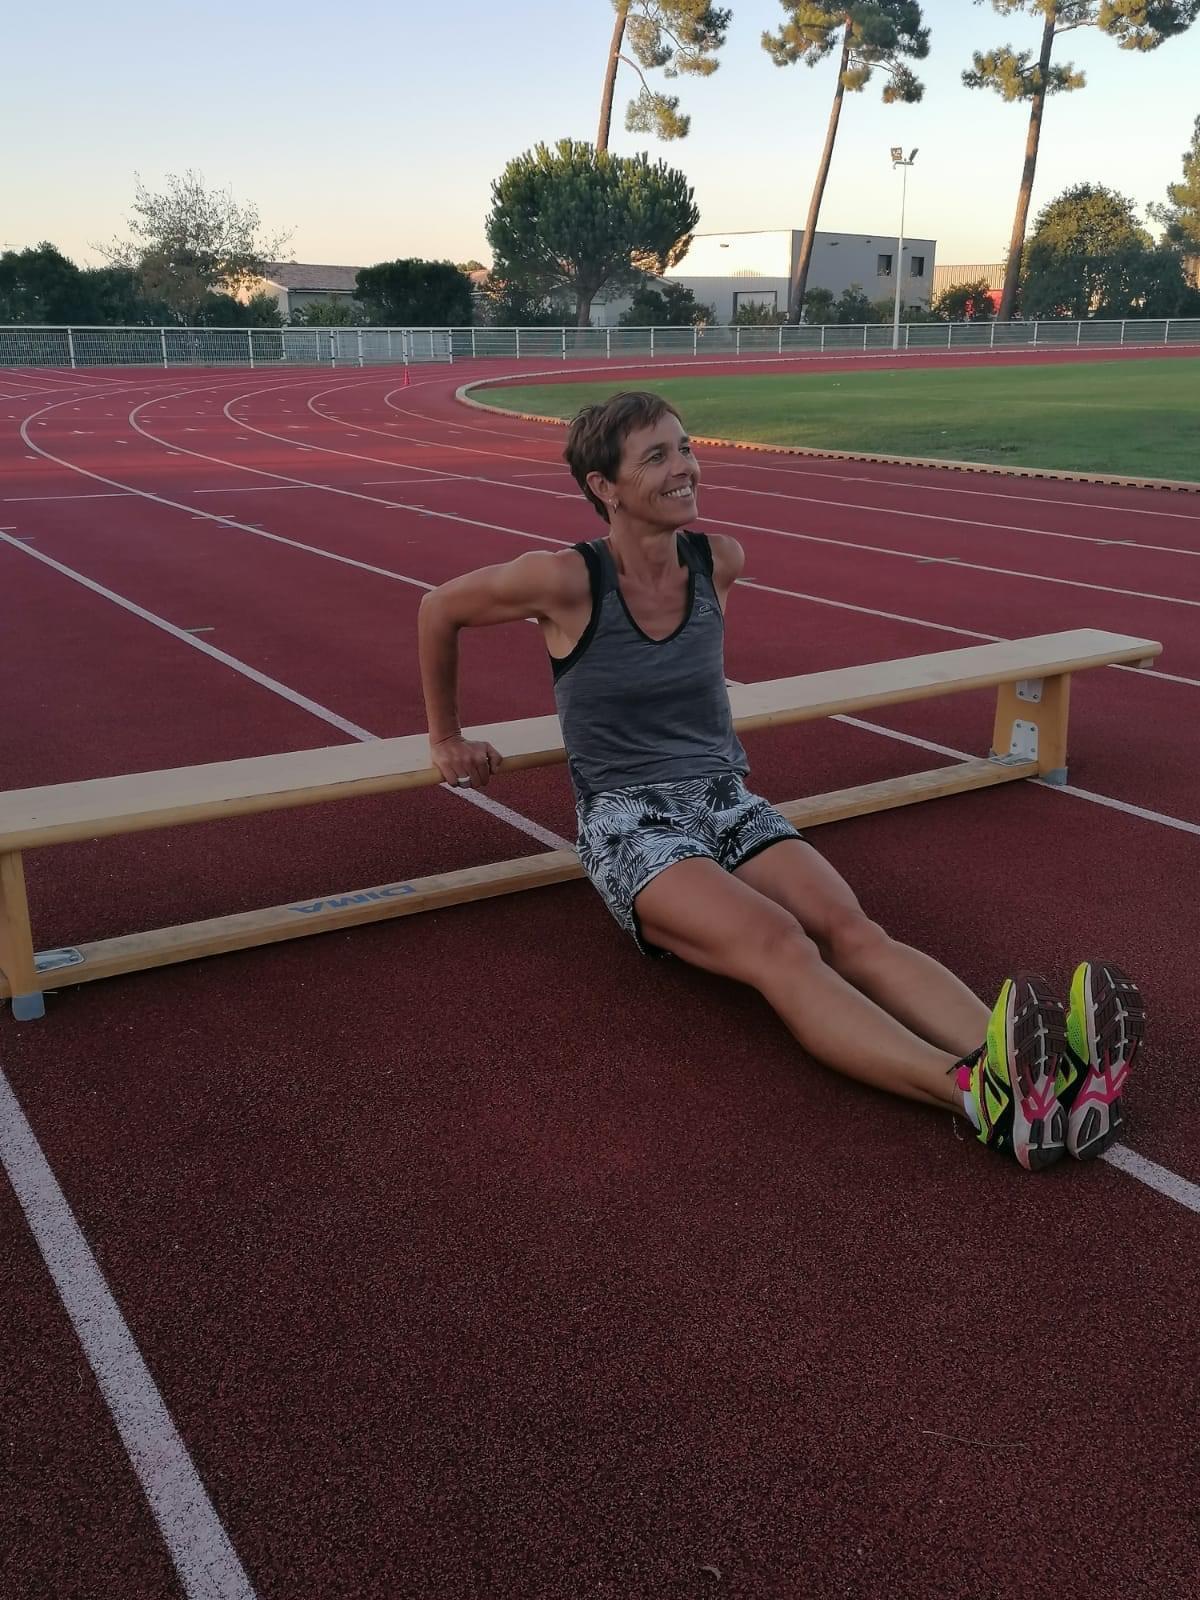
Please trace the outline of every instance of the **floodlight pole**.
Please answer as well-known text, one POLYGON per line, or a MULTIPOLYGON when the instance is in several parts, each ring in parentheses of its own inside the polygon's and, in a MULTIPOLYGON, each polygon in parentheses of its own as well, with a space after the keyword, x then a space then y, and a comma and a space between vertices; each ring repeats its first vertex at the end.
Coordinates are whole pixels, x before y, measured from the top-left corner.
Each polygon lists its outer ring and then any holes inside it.
POLYGON ((903 169, 902 188, 902 200, 898 252, 896 267, 896 282, 893 333, 893 350, 900 350, 900 330, 903 277, 903 264, 907 177, 907 171, 914 164, 917 152, 915 148, 908 158, 904 159, 902 150, 892 147, 893 169, 898 166, 903 169))

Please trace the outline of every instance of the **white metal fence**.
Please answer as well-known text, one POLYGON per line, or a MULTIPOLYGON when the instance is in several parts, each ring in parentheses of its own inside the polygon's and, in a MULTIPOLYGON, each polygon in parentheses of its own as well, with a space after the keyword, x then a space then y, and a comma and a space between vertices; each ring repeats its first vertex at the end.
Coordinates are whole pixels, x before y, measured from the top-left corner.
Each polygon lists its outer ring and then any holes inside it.
MULTIPOLYGON (((547 327, 529 328, 186 328, 9 326, 0 328, 0 366, 105 367, 139 366, 336 367, 422 363, 491 358, 561 360, 591 358, 745 355, 891 350, 894 330, 890 324, 838 325, 599 328, 547 327)), ((1200 319, 1172 318, 1153 320, 912 323, 901 326, 901 350, 933 352, 971 349, 1141 347, 1200 344, 1200 319)))
POLYGON ((230 328, 70 327, 9 326, 0 328, 0 366, 29 366, 78 367, 109 366, 208 367, 353 366, 445 362, 451 360, 451 330, 431 328, 230 328))

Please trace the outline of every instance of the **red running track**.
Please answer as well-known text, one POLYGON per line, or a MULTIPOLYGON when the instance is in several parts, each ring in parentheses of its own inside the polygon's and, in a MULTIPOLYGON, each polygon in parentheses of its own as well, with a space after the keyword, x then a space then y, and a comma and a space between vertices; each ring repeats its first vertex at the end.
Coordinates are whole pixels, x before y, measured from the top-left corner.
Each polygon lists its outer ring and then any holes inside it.
MULTIPOLYGON (((78 1223, 42 1249, 11 1189, 0 1187, 10 1478, 0 1512, 0 1590, 15 1595, 505 1596, 1004 1597, 1059 1587, 1107 1596, 1191 1594, 1200 1541, 1194 1516, 1197 1284, 1196 889, 1200 829, 1200 497, 706 451, 702 525, 737 532, 750 556, 729 624, 729 673, 747 680, 1071 625, 1106 625, 1164 640, 1158 671, 1085 675, 1073 709, 1072 793, 1025 786, 822 829, 816 840, 882 921, 989 992, 1014 960, 1044 966, 1061 982, 1081 953, 1114 953, 1141 976, 1154 1014, 1127 1131, 1142 1177, 1106 1163, 1030 1177, 980 1151, 954 1123, 821 1073, 752 995, 689 970, 644 963, 581 884, 61 992, 40 1024, 0 1023, 6 1167, 34 1219, 78 1223)), ((462 409, 452 391, 482 365, 425 371, 405 390, 396 371, 30 374, 1 383, 0 610, 10 662, 0 748, 6 787, 412 731, 421 725, 413 630, 422 590, 469 566, 598 531, 560 463, 562 432, 462 409)), ((35 854, 28 866, 39 944, 76 940, 512 856, 572 832, 566 775, 551 768, 498 782, 495 814, 442 789, 35 854)), ((754 737, 754 782, 774 799, 929 766, 920 743, 978 754, 991 727, 986 695, 754 737)), ((468 636, 463 701, 471 721, 536 714, 553 704, 535 630, 520 626, 468 636)))

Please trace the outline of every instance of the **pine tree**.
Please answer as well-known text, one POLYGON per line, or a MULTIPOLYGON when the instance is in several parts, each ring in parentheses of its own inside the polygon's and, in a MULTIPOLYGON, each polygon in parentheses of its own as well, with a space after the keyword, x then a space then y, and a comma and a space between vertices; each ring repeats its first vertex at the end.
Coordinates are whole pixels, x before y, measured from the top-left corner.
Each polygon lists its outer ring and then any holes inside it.
POLYGON ((802 62, 811 68, 839 49, 838 75, 823 149, 811 195, 802 243, 789 294, 789 322, 800 319, 820 211, 832 159, 845 92, 862 92, 878 69, 886 76, 882 97, 885 103, 917 103, 925 89, 908 64, 908 59, 923 60, 929 52, 929 30, 923 25, 922 6, 909 0, 861 0, 854 4, 823 3, 819 0, 780 0, 787 18, 777 34, 763 32, 762 45, 778 67, 802 62))
POLYGON ((1030 107, 1024 163, 1008 255, 999 315, 1004 321, 1012 317, 1020 274, 1022 254, 1041 137, 1045 102, 1049 95, 1081 89, 1087 78, 1070 63, 1052 64, 1055 45, 1060 36, 1084 27, 1098 27, 1125 49, 1147 52, 1186 30, 1200 12, 1200 0, 990 0, 994 10, 1002 15, 1024 12, 1042 17, 1042 35, 1036 59, 1032 50, 1017 51, 1007 45, 986 53, 975 52, 972 68, 963 72, 963 83, 972 88, 991 88, 1007 101, 1028 100, 1030 107))
POLYGON ((625 124, 628 131, 653 133, 665 141, 686 137, 691 118, 679 111, 679 97, 666 95, 651 88, 641 68, 662 69, 669 80, 681 75, 710 76, 720 66, 715 54, 723 45, 732 12, 709 4, 707 0, 611 0, 616 14, 606 65, 596 146, 598 153, 608 151, 616 74, 621 62, 637 71, 643 87, 627 109, 625 124), (621 53, 626 42, 633 56, 621 53))

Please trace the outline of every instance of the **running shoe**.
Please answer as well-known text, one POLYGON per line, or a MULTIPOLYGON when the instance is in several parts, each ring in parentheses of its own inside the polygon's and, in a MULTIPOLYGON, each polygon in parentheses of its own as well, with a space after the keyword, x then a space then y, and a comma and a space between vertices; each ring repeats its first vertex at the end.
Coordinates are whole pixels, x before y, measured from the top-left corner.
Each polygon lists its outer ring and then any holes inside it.
POLYGON ((1138 985, 1112 963, 1084 961, 1077 966, 1072 978, 1066 1028, 1067 1047, 1059 1062, 1055 1091, 1067 1117, 1066 1146, 1070 1154, 1081 1160, 1098 1156, 1114 1142, 1123 1127, 1122 1092, 1144 1035, 1145 1009, 1138 985))
POLYGON ((1040 1170, 1059 1160, 1064 1150, 1065 1114, 1057 1099, 1056 1072, 1066 1044, 1062 1005, 1039 975, 1022 972, 1004 982, 990 1016, 985 1043, 954 1068, 959 1088, 972 1094, 981 1125, 976 1137, 989 1148, 1011 1152, 1026 1170, 1040 1170))

